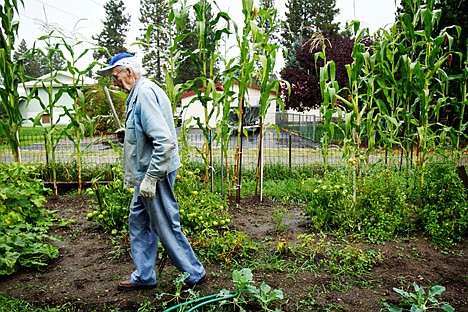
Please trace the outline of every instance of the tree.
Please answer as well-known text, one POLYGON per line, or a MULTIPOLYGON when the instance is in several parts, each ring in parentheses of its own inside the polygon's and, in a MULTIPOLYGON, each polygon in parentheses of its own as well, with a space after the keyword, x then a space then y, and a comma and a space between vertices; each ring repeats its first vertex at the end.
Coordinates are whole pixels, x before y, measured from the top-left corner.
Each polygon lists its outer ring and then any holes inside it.
POLYGON ((172 26, 167 23, 169 11, 170 9, 166 0, 141 0, 140 3, 140 21, 142 24, 143 37, 146 37, 146 32, 150 25, 154 26, 151 31, 151 36, 149 39, 148 45, 143 45, 144 55, 142 61, 144 69, 145 68, 147 76, 154 79, 160 83, 164 82, 164 75, 162 67, 164 50, 165 52, 168 48, 168 41, 167 32, 165 29, 172 26))
POLYGON ((112 56, 120 52, 127 52, 127 49, 124 47, 126 39, 126 34, 129 29, 130 16, 124 14, 125 8, 124 4, 122 0, 109 0, 104 6, 107 16, 105 21, 103 21, 104 25, 104 29, 97 35, 92 37, 92 39, 97 41, 97 45, 107 49, 107 53, 101 50, 96 50, 93 54, 94 59, 98 61, 103 61, 107 64, 112 56))
POLYGON ((61 55, 59 53, 55 53, 52 58, 51 60, 52 70, 55 71, 60 70, 64 70, 65 61, 61 55))
POLYGON ((45 57, 46 57, 44 53, 40 53, 40 51, 35 49, 29 49, 25 40, 23 39, 13 55, 13 59, 17 62, 17 61, 21 60, 24 67, 25 81, 33 80, 51 72, 51 70, 54 71, 62 70, 65 64, 65 61, 59 53, 54 53, 51 58, 50 64, 46 64, 49 62, 45 57))
MULTIPOLYGON (((298 47, 296 57, 295 63, 285 67, 280 74, 282 78, 290 83, 291 87, 291 93, 289 97, 285 96, 285 109, 293 109, 301 112, 320 107, 322 100, 320 88, 320 79, 319 75, 320 67, 323 66, 323 60, 319 59, 316 64, 314 57, 315 53, 321 51, 322 45, 314 46, 313 41, 308 41, 303 45, 298 47)), ((336 65, 336 79, 341 87, 348 84, 348 79, 345 65, 352 63, 353 40, 341 35, 334 35, 330 40, 325 42, 326 46, 326 54, 327 60, 333 60, 336 65)), ((282 92, 287 96, 287 90, 282 92)))
POLYGON ((313 1, 309 0, 289 0, 286 4, 286 20, 282 35, 283 39, 283 46, 289 51, 293 51, 294 42, 298 41, 301 45, 312 37, 313 33, 317 32, 321 32, 327 37, 337 34, 339 30, 339 23, 333 23, 335 16, 339 13, 339 9, 336 8, 336 0, 317 0, 313 1))
POLYGON ((27 58, 26 54, 28 53, 29 49, 25 40, 23 39, 20 43, 18 47, 15 51, 13 55, 13 61, 18 62, 23 56, 24 71, 26 76, 26 80, 31 80, 35 78, 39 77, 45 74, 42 70, 41 64, 43 64, 43 60, 40 56, 35 58, 31 56, 27 58))

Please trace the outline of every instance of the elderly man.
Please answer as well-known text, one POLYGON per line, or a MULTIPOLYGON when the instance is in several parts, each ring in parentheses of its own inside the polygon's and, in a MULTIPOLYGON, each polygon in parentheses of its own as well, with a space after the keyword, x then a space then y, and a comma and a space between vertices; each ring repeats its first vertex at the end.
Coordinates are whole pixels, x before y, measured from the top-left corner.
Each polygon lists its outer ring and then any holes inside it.
POLYGON ((130 205, 129 228, 132 258, 136 269, 131 275, 129 280, 120 282, 117 286, 119 290, 153 289, 156 285, 155 263, 157 258, 158 240, 159 238, 173 265, 180 271, 189 273, 189 277, 184 282, 189 288, 200 284, 206 279, 206 271, 195 255, 190 243, 181 231, 179 209, 173 190, 177 168, 181 165, 178 151, 177 138, 170 101, 164 91, 151 81, 142 76, 140 63, 134 55, 127 53, 119 53, 112 58, 108 66, 97 71, 101 75, 111 77, 114 85, 120 87, 128 94, 124 144, 124 187, 134 187, 134 194, 130 205))

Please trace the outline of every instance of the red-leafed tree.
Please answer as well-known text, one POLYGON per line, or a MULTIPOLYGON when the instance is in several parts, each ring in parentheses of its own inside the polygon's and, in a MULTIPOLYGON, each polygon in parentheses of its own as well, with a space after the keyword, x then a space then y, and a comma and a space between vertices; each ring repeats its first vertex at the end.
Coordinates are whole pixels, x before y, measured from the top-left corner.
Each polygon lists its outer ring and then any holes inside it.
MULTIPOLYGON (((319 57, 316 64, 314 57, 316 52, 320 52, 322 48, 321 46, 311 48, 312 41, 308 41, 304 45, 296 47, 295 60, 291 60, 289 64, 281 72, 281 77, 290 83, 291 87, 291 92, 289 98, 287 95, 287 90, 284 90, 285 104, 285 109, 292 109, 300 112, 318 108, 322 102, 319 73, 320 69, 324 64, 322 59, 319 57)), ((334 35, 326 41, 326 54, 327 60, 333 60, 336 65, 336 79, 341 87, 348 85, 348 79, 345 65, 353 62, 352 53, 354 42, 353 40, 340 35, 334 35)))

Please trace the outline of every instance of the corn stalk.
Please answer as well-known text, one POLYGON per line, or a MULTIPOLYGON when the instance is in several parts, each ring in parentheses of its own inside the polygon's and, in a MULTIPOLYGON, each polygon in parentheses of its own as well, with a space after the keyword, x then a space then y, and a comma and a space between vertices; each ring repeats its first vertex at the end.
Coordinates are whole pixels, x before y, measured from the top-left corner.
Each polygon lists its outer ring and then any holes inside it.
POLYGON ((12 52, 14 49, 15 40, 18 34, 19 22, 14 20, 15 13, 18 13, 18 4, 24 5, 23 0, 5 0, 0 6, 0 16, 1 20, 0 35, 0 101, 5 110, 8 120, 0 120, 0 135, 7 140, 11 148, 15 162, 21 163, 21 156, 19 136, 19 131, 22 121, 21 114, 19 110, 19 101, 20 97, 18 91, 18 87, 20 79, 23 75, 23 65, 21 60, 14 62, 12 56, 12 52))
POLYGON ((272 34, 282 25, 276 22, 277 10, 273 8, 268 10, 260 8, 258 12, 259 22, 256 26, 256 31, 252 33, 254 39, 256 52, 253 58, 257 61, 258 69, 255 73, 260 81, 260 98, 259 103, 260 107, 259 116, 260 120, 259 125, 260 130, 259 135, 258 158, 256 172, 256 186, 255 193, 260 195, 260 200, 262 200, 263 180, 263 139, 265 131, 272 125, 263 123, 268 111, 273 102, 277 102, 284 111, 284 104, 281 98, 277 97, 271 98, 271 91, 279 95, 280 83, 287 85, 289 90, 289 86, 287 82, 278 80, 271 77, 275 67, 277 50, 279 49, 279 45, 272 43, 272 34))

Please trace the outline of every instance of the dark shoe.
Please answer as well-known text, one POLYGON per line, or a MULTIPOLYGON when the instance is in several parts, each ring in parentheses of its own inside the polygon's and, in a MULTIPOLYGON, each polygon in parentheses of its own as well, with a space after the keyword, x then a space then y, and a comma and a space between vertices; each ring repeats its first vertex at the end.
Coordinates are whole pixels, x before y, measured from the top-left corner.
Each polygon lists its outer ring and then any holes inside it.
POLYGON ((122 281, 118 284, 117 289, 120 290, 127 291, 140 290, 149 289, 153 289, 157 286, 155 285, 138 285, 134 284, 129 280, 125 281, 122 281))
POLYGON ((201 279, 194 283, 185 283, 185 285, 183 287, 184 290, 191 288, 194 288, 195 286, 203 284, 207 279, 207 277, 206 272, 205 274, 201 279))

